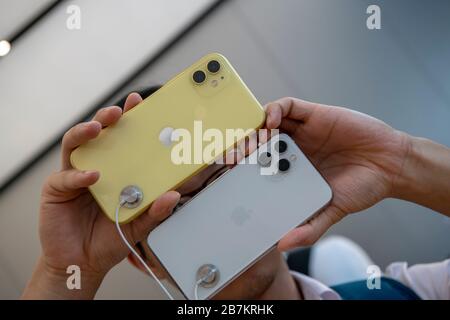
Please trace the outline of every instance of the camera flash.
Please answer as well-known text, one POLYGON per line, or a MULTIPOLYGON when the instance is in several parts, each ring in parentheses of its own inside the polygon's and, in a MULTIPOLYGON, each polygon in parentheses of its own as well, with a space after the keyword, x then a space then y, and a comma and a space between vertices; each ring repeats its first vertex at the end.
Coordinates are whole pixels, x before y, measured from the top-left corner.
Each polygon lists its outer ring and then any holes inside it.
POLYGON ((218 86, 218 81, 216 80, 212 80, 211 82, 211 86, 214 87, 214 88, 218 86))

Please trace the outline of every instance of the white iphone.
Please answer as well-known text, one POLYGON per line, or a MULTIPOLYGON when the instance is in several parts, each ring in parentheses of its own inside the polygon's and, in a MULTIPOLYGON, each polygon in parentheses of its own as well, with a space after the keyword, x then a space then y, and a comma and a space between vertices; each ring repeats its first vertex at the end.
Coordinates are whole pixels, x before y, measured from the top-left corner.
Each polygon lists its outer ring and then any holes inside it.
POLYGON ((277 135, 203 190, 150 233, 147 244, 187 299, 208 299, 247 269, 273 247, 287 232, 305 222, 313 215, 321 210, 331 199, 332 193, 328 184, 288 135, 277 135))

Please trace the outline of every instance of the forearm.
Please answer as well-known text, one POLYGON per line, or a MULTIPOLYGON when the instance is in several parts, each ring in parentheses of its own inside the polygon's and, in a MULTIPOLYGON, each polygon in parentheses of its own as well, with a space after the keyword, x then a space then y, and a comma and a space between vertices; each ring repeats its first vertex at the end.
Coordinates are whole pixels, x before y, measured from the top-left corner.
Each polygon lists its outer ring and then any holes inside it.
POLYGON ((416 203, 424 206, 446 215, 450 217, 450 149, 444 146, 423 138, 409 137, 409 146, 407 155, 402 169, 398 177, 394 183, 394 197, 416 203))
POLYGON ((49 270, 45 265, 42 258, 40 258, 31 278, 22 295, 21 299, 40 300, 67 300, 71 299, 76 300, 86 300, 93 299, 103 279, 103 276, 97 275, 91 275, 85 274, 81 271, 81 289, 69 289, 67 285, 67 280, 71 274, 49 270))

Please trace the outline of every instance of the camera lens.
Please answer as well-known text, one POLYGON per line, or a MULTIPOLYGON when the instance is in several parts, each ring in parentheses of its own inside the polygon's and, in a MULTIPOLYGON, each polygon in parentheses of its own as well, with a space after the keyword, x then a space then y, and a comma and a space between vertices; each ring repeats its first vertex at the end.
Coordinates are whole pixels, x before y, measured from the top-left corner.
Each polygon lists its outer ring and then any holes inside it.
POLYGON ((258 163, 263 167, 267 167, 269 166, 271 162, 271 158, 272 156, 270 152, 263 152, 265 153, 260 154, 258 158, 258 163))
POLYGON ((277 142, 275 146, 275 150, 280 154, 284 153, 284 151, 285 153, 288 147, 286 142, 281 140, 277 142))
POLYGON ((194 71, 193 78, 194 82, 198 84, 200 84, 204 82, 206 78, 206 75, 203 71, 199 70, 195 72, 194 71))
POLYGON ((214 60, 210 61, 207 65, 207 68, 209 72, 213 73, 217 73, 220 69, 220 63, 218 61, 214 60))
POLYGON ((290 164, 289 160, 285 159, 280 159, 278 163, 278 168, 281 172, 285 172, 289 170, 290 166, 290 164))

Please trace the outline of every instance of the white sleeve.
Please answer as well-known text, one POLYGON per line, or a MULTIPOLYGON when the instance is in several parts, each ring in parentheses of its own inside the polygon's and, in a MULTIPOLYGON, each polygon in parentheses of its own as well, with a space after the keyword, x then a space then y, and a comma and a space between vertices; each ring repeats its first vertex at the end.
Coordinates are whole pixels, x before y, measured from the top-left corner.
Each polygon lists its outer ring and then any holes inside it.
POLYGON ((420 298, 425 299, 450 300, 450 259, 444 261, 435 263, 414 265, 409 268, 407 262, 397 262, 388 266, 385 272, 385 276, 395 279, 413 290, 420 298))

